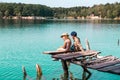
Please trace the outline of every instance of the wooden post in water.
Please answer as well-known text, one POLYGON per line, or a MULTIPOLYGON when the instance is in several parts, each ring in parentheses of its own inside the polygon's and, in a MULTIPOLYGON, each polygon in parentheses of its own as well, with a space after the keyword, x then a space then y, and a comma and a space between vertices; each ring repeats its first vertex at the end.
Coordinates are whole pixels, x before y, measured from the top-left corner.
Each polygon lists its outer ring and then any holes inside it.
POLYGON ((23 78, 23 80, 26 80, 27 73, 24 66, 22 66, 23 78))
POLYGON ((119 38, 118 40, 118 47, 119 45, 119 38))
POLYGON ((67 80, 68 80, 68 77, 69 73, 68 72, 68 68, 66 60, 61 60, 62 65, 64 72, 64 79, 67 80))
POLYGON ((89 39, 86 39, 86 50, 90 50, 90 46, 88 40, 89 39))
POLYGON ((87 68, 86 63, 85 65, 85 60, 83 60, 82 63, 81 67, 83 68, 83 74, 82 78, 83 76, 82 80, 88 80, 90 78, 91 74, 91 73, 87 68), (88 73, 88 76, 86 78, 86 73, 88 73))
POLYGON ((91 72, 86 69, 88 68, 85 69, 84 67, 83 70, 84 68, 82 76, 82 80, 88 80, 90 78, 91 74, 91 72), (88 73, 88 76, 85 74, 88 73))
POLYGON ((37 64, 36 65, 37 77, 37 79, 35 80, 41 80, 42 76, 42 71, 41 67, 37 64))

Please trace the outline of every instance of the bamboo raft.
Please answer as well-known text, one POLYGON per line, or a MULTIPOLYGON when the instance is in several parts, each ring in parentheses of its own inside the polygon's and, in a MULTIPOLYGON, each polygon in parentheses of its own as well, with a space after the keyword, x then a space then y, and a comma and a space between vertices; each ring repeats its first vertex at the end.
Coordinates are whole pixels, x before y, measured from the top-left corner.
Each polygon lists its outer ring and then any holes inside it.
POLYGON ((62 61, 63 69, 65 74, 67 73, 68 69, 66 63, 66 61, 78 65, 85 67, 83 68, 87 70, 86 68, 94 69, 99 71, 112 73, 120 75, 120 59, 115 57, 111 55, 99 58, 97 57, 100 53, 99 51, 91 50, 87 50, 83 52, 78 51, 80 52, 70 52, 72 51, 66 52, 52 51, 44 52, 44 54, 48 54, 52 55, 52 58, 58 59, 62 61))

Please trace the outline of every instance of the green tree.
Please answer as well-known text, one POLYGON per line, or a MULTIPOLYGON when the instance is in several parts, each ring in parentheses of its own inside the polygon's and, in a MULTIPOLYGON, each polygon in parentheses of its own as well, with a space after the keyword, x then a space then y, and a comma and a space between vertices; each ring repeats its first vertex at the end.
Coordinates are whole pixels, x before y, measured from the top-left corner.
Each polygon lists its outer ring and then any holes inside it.
POLYGON ((3 16, 3 14, 0 10, 0 20, 3 16))
POLYGON ((4 13, 7 18, 9 15, 9 11, 7 10, 6 9, 5 13, 4 13))

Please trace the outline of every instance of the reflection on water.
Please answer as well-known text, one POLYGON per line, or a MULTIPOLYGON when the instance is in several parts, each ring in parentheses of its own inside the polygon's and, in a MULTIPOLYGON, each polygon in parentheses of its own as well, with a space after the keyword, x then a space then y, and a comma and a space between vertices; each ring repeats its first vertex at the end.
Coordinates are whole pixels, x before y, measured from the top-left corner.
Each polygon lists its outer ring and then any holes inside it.
POLYGON ((82 78, 83 79, 77 78, 75 78, 73 74, 75 74, 69 71, 69 76, 64 74, 62 74, 60 75, 60 79, 58 78, 54 78, 51 80, 89 80, 90 76, 91 78, 91 72, 90 74, 84 70, 83 69, 82 78), (68 76, 68 77, 67 78, 67 76, 68 76))
POLYGON ((30 27, 34 26, 30 24, 38 24, 46 22, 43 20, 1 20, 0 18, 0 28, 20 28, 25 27, 29 25, 29 27, 30 27))
MULTIPOLYGON (((79 78, 75 78, 73 74, 75 74, 70 71, 69 72, 68 74, 64 74, 64 73, 60 75, 60 78, 54 78, 51 80, 88 80, 91 76, 91 72, 84 66, 82 66, 83 68, 82 78, 81 79, 79 78)), ((23 80, 45 80, 47 79, 43 78, 41 67, 37 64, 36 65, 36 74, 37 74, 35 78, 33 78, 28 75, 24 66, 22 66, 23 78, 23 80)))
POLYGON ((91 77, 91 73, 87 75, 87 72, 85 71, 83 71, 82 80, 87 80, 91 77))
POLYGON ((97 24, 95 23, 100 24, 105 24, 103 23, 108 24, 119 24, 120 22, 120 20, 15 20, 7 19, 9 20, 0 19, 0 27, 11 27, 7 25, 11 25, 15 27, 24 27, 23 24, 26 25, 28 25, 28 23, 31 24, 38 24, 42 23, 40 24, 49 23, 53 23, 51 22, 56 23, 62 23, 60 22, 65 23, 92 23, 97 24))

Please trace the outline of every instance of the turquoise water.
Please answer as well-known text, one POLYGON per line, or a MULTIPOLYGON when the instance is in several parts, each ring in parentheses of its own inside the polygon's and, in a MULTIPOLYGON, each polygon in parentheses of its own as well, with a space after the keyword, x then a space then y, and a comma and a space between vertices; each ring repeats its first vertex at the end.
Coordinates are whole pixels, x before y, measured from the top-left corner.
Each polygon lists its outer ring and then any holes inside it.
MULTIPOLYGON (((0 80, 23 80, 22 67, 23 64, 25 67, 30 80, 35 80, 36 78, 36 70, 35 65, 38 64, 41 66, 43 73, 43 80, 51 80, 54 78, 60 78, 60 77, 63 73, 61 62, 55 62, 51 60, 51 56, 43 54, 44 51, 50 51, 55 50, 60 46, 63 44, 63 40, 59 36, 64 32, 66 32, 71 33, 69 32, 74 31, 78 32, 78 36, 80 37, 83 47, 85 48, 85 39, 87 38, 89 41, 91 49, 101 51, 101 55, 113 55, 120 58, 120 46, 117 45, 117 40, 120 39, 120 21, 32 21, 22 20, 24 21, 12 20, 4 21, 6 20, 0 20, 0 80)), ((92 73, 92 75, 89 80, 120 80, 120 76, 118 75, 107 73, 101 72, 94 70, 89 69, 92 73)), ((71 64, 70 68, 70 72, 72 72, 74 77, 75 78, 82 79, 82 68, 79 66, 72 64, 71 64)))

